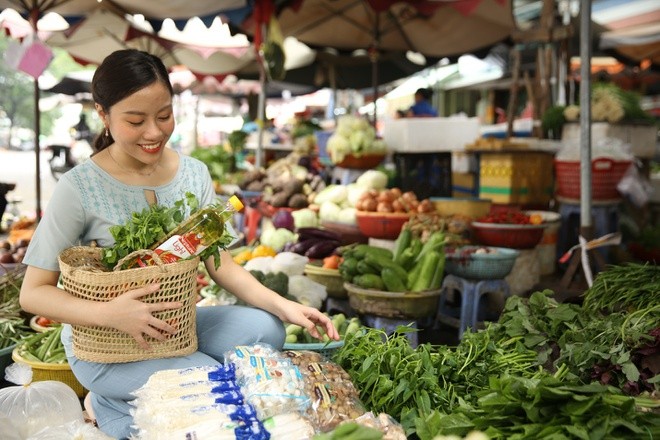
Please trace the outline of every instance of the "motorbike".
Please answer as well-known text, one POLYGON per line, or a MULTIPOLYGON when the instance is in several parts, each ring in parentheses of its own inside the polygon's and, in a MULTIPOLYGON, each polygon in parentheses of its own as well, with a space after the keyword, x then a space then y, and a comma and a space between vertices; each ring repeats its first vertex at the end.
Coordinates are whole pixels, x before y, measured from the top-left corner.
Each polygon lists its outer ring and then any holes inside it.
POLYGON ((49 160, 49 165, 51 173, 54 179, 57 180, 65 173, 91 156, 92 149, 89 143, 85 140, 80 140, 68 145, 64 145, 56 144, 48 146, 48 150, 50 150, 52 154, 49 160))

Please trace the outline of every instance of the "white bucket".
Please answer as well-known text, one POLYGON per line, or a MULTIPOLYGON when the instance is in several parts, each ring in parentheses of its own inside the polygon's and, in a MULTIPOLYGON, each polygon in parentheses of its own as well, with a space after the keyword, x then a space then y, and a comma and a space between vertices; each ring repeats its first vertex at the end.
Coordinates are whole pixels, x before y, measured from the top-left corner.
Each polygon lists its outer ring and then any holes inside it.
POLYGON ((546 275, 553 274, 556 269, 558 236, 561 223, 561 218, 560 214, 552 211, 525 211, 527 215, 538 214, 543 218, 543 223, 545 227, 543 236, 540 242, 537 246, 540 269, 540 275, 546 275))

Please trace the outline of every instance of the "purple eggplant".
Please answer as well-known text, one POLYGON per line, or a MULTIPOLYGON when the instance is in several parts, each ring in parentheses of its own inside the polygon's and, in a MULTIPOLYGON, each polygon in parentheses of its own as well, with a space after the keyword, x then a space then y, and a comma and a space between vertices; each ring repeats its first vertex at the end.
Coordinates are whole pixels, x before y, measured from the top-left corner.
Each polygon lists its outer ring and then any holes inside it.
POLYGON ((332 240, 341 241, 341 236, 337 233, 333 231, 318 228, 310 227, 304 227, 302 228, 298 228, 296 232, 298 233, 301 240, 305 240, 314 238, 318 240, 332 240))
POLYGON ((308 239, 306 240, 299 241, 292 245, 289 251, 302 255, 304 255, 308 250, 320 241, 317 239, 308 239))
POLYGON ((307 249, 307 251, 303 254, 307 257, 313 259, 321 259, 331 255, 340 244, 339 240, 317 240, 316 244, 307 249))

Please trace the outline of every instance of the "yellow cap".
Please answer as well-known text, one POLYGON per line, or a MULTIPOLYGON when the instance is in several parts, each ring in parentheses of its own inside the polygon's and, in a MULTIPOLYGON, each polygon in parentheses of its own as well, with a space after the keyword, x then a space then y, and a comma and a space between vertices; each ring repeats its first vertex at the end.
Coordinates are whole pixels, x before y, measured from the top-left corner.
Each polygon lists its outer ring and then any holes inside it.
POLYGON ((244 207, 243 203, 242 203, 238 197, 234 195, 230 197, 228 201, 234 208, 237 212, 241 211, 244 207))

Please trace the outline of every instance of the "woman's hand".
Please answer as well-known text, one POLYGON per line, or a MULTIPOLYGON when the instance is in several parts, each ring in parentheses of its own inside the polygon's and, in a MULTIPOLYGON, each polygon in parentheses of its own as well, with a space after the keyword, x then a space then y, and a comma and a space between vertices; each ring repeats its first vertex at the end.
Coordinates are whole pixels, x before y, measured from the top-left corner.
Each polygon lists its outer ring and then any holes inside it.
POLYGON ((139 299, 146 295, 155 292, 161 287, 158 283, 128 291, 106 304, 106 315, 108 319, 108 326, 129 334, 135 339, 140 347, 146 350, 151 348, 145 339, 145 335, 160 341, 162 341, 175 334, 178 330, 175 323, 169 323, 153 316, 154 312, 176 309, 184 305, 180 302, 145 303, 139 299))
POLYGON ((333 340, 339 340, 340 336, 329 317, 322 313, 317 309, 287 300, 287 303, 282 312, 282 320, 286 322, 299 325, 303 327, 315 338, 319 340, 323 340, 323 336, 317 329, 317 325, 324 329, 328 337, 333 340))

